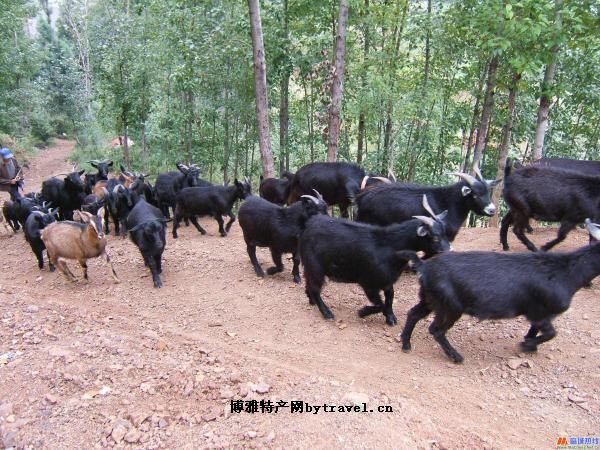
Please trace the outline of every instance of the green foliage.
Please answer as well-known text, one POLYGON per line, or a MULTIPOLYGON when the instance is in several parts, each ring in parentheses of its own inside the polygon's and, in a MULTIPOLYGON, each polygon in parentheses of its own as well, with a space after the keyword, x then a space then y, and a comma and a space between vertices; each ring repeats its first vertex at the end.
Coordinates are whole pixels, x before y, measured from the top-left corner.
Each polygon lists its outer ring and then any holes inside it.
MULTIPOLYGON (((0 132, 34 136, 39 142, 61 133, 76 135, 80 144, 75 156, 83 162, 91 157, 123 158, 122 149, 109 149, 109 139, 126 131, 134 141, 130 156, 133 168, 154 173, 172 169, 177 161, 193 161, 203 167, 203 176, 214 181, 245 174, 257 177, 261 169, 257 145, 251 41, 247 3, 233 0, 61 0, 62 13, 55 31, 38 18, 38 35, 35 42, 23 32, 23 22, 36 14, 27 1, 0 1, 0 122, 0 132)), ((499 57, 495 103, 482 167, 487 176, 493 176, 503 128, 507 115, 508 89, 514 72, 522 74, 519 85, 510 156, 529 159, 543 72, 555 48, 559 48, 556 81, 549 91, 553 100, 545 155, 599 159, 600 86, 597 67, 600 56, 600 23, 597 4, 592 1, 510 0, 435 2, 351 0, 347 35, 346 72, 339 158, 356 161, 359 115, 364 114, 366 148, 361 161, 368 171, 385 172, 391 166, 399 178, 431 183, 450 182, 448 173, 463 167, 470 135, 479 122, 474 108, 485 80, 486 64, 493 54, 499 57)), ((330 92, 337 2, 288 1, 287 13, 282 0, 261 1, 274 156, 280 157, 278 125, 282 77, 289 77, 289 142, 291 171, 313 160, 326 160, 325 140, 330 92)))

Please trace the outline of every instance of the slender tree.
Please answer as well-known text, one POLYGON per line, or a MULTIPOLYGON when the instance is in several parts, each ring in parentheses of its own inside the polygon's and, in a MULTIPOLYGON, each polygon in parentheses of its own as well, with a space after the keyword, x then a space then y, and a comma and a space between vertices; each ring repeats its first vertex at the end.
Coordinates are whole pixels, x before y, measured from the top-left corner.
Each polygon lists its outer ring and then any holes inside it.
POLYGON ((248 0, 252 36, 255 79, 255 91, 256 103, 257 125, 259 141, 259 146, 262 158, 263 176, 266 178, 274 177, 274 167, 272 150, 269 135, 268 102, 267 93, 266 70, 265 54, 260 13, 259 0, 248 0))
MULTIPOLYGON (((510 144, 512 136, 514 118, 516 106, 516 101, 518 89, 518 84, 521 78, 522 74, 518 72, 514 72, 509 90, 507 118, 503 131, 501 144, 498 150, 498 155, 496 175, 496 179, 499 180, 503 178, 505 166, 509 151, 510 144)), ((502 190, 503 182, 501 181, 494 189, 492 196, 492 202, 498 207, 502 190)), ((494 227, 498 227, 499 215, 497 214, 490 219, 490 226, 494 227)))
MULTIPOLYGON (((555 43, 551 50, 550 62, 546 66, 543 81, 541 87, 540 102, 537 114, 536 128, 533 149, 533 160, 537 160, 541 158, 543 149, 545 136, 548 126, 548 120, 550 107, 552 102, 551 91, 556 70, 559 50, 560 48, 558 43, 555 43)), ((562 29, 561 10, 563 0, 555 0, 555 19, 554 23, 557 33, 562 29)))
POLYGON ((345 51, 346 29, 346 23, 348 15, 348 4, 347 0, 340 0, 339 5, 339 11, 338 26, 336 35, 335 58, 335 69, 332 86, 331 103, 329 110, 328 145, 328 161, 332 162, 336 160, 339 141, 341 117, 341 107, 343 92, 343 85, 345 65, 345 51))
POLYGON ((496 75, 500 58, 496 55, 493 55, 490 60, 488 68, 488 73, 487 77, 485 99, 481 115, 480 125, 478 130, 476 144, 473 159, 472 167, 479 166, 481 161, 486 144, 486 136, 487 138, 494 102, 494 94, 496 83, 496 75))

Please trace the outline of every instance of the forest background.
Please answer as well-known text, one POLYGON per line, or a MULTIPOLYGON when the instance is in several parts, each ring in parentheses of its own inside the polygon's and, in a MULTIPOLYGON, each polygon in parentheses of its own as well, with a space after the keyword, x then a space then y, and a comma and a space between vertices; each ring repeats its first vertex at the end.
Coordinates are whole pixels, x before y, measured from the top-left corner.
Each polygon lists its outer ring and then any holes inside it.
POLYGON ((121 0, 0 0, 0 143, 21 151, 48 144, 54 136, 70 136, 79 142, 73 158, 85 169, 90 158, 106 158, 152 175, 173 169, 177 161, 200 165, 203 178, 215 183, 249 175, 257 188, 258 176, 265 171, 265 151, 273 151, 273 174, 295 170, 308 162, 332 160, 356 162, 375 175, 393 172, 399 180, 443 185, 454 180, 450 173, 480 166, 486 178, 500 177, 507 155, 523 161, 555 156, 600 160, 600 5, 597 1, 543 0, 436 1, 432 0, 267 0, 263 1, 121 0), (259 6, 266 68, 265 117, 269 150, 260 139, 257 113, 251 11, 259 6), (114 136, 128 136, 133 146, 110 147, 114 136), (339 128, 332 120, 337 113, 339 128))

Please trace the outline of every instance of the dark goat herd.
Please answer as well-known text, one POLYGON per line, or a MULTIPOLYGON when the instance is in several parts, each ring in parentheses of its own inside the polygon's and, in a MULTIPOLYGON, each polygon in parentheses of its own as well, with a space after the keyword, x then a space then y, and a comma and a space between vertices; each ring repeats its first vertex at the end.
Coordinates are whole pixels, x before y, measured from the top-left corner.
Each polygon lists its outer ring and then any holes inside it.
POLYGON ((600 162, 545 158, 526 166, 506 161, 503 195, 509 209, 501 222, 500 237, 504 250, 508 250, 507 235, 509 226, 532 253, 448 252, 469 213, 491 217, 498 211, 490 199, 492 188, 501 180, 485 180, 476 167, 473 175, 458 172, 459 182, 446 186, 429 186, 396 182, 393 177, 371 177, 363 169, 348 163, 313 163, 300 168, 296 174, 284 173, 282 179, 261 179, 260 197, 251 196, 250 180, 236 181, 230 186, 214 185, 201 179, 197 165, 176 164, 178 171, 159 174, 154 187, 146 181, 147 175, 129 172, 122 167, 120 175, 109 179, 112 161, 90 161, 98 173, 83 175, 84 171, 72 171, 63 178, 53 177, 43 182, 40 194, 29 194, 6 201, 3 210, 6 221, 15 232, 21 227, 42 269, 44 248, 52 271, 56 266, 69 280, 75 280, 65 261, 77 259, 87 280, 87 259, 103 256, 110 265, 111 276, 119 282, 106 248, 109 220, 114 224, 116 236, 129 233, 153 276, 154 287, 161 288, 162 256, 166 241, 166 224, 173 219, 172 235, 175 239, 181 221, 191 221, 200 233, 206 234, 197 217, 210 216, 218 222, 220 235, 225 237, 236 219, 233 209, 237 200, 243 201, 238 214, 249 257, 257 277, 265 276, 256 256, 256 247, 269 247, 274 265, 265 271, 270 275, 283 271, 283 253, 293 254, 293 282, 300 283, 299 267, 302 262, 309 303, 317 306, 325 319, 335 318, 320 296, 326 277, 334 281, 359 284, 370 303, 358 311, 360 317, 382 312, 388 326, 398 323, 393 311, 394 283, 411 264, 420 282, 419 303, 410 310, 401 336, 403 351, 411 350, 411 336, 416 323, 432 312, 436 314, 428 330, 453 362, 464 360, 448 341, 445 334, 464 313, 482 319, 503 319, 524 315, 531 324, 520 349, 534 352, 538 345, 555 337, 552 319, 568 309, 573 295, 600 274, 600 227, 593 222, 600 222, 600 162), (530 219, 561 223, 557 238, 543 245, 540 252, 526 236, 530 219), (578 225, 585 223, 590 236, 590 245, 569 253, 546 253, 578 225), (342 218, 328 217, 328 206, 339 205, 342 218), (350 205, 356 205, 356 221, 347 220, 350 205), (223 216, 230 217, 225 226, 223 216))

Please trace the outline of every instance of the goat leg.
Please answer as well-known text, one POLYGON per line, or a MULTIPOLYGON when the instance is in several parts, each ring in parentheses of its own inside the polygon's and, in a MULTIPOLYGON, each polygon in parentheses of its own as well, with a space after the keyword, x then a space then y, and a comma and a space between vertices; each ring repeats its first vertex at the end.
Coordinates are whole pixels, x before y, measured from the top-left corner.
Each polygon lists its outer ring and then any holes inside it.
POLYGON ((541 247, 541 251, 547 251, 556 245, 564 240, 570 231, 571 231, 575 228, 577 224, 569 221, 566 221, 561 223, 558 231, 558 235, 556 239, 550 241, 541 247))
POLYGON ((110 268, 111 272, 111 274, 116 283, 120 283, 120 280, 117 275, 115 271, 111 259, 110 261, 110 257, 107 251, 105 250, 103 253, 106 258, 106 261, 110 268))
POLYGON ((322 299, 319 291, 311 290, 307 290, 309 297, 313 299, 313 303, 316 303, 321 313, 325 319, 330 320, 334 320, 334 315, 331 311, 325 304, 322 299))
POLYGON ((155 261, 153 257, 150 257, 146 259, 150 270, 152 274, 155 289, 156 288, 160 288, 162 287, 162 283, 159 275, 158 268, 155 261))
POLYGON ((500 242, 504 251, 509 251, 508 236, 508 230, 510 226, 513 222, 513 218, 510 209, 504 216, 501 221, 500 232, 499 230, 500 238, 500 242))
POLYGON ((364 291, 369 300, 374 305, 368 305, 361 308, 358 313, 359 317, 363 318, 369 315, 375 314, 383 311, 383 303, 380 296, 378 289, 373 289, 367 288, 363 286, 364 291))
POLYGON ((293 255, 293 268, 292 270, 293 280, 296 284, 301 282, 300 274, 299 273, 300 255, 298 251, 296 251, 293 255))
POLYGON ((58 258, 56 261, 56 265, 59 269, 66 277, 69 281, 76 282, 77 280, 73 273, 70 270, 66 262, 63 258, 58 258))
POLYGON ((219 226, 219 230, 221 237, 225 237, 227 234, 224 228, 224 222, 222 217, 220 213, 216 213, 214 217, 216 221, 217 221, 219 226))
POLYGON ((386 323, 391 326, 395 326, 397 323, 397 319, 393 311, 393 303, 394 293, 393 286, 384 289, 385 305, 384 303, 383 314, 386 319, 386 323))
POLYGON ((425 299, 421 298, 420 302, 408 311, 407 315, 407 319, 405 325, 401 334, 402 348, 403 352, 409 352, 411 349, 411 338, 414 328, 419 321, 427 316, 431 313, 431 309, 424 300, 425 299))
POLYGON ((446 331, 457 321, 461 314, 455 314, 451 311, 447 311, 443 318, 437 313, 432 323, 429 328, 429 331, 442 348, 448 357, 455 363, 460 363, 464 361, 464 358, 458 352, 449 342, 446 337, 446 331))
POLYGON ((206 234, 206 230, 202 227, 199 224, 196 216, 191 216, 190 219, 192 223, 201 234, 204 235, 206 234))
POLYGON ((525 337, 524 341, 521 342, 520 345, 521 350, 525 352, 533 352, 537 351, 537 346, 542 343, 550 340, 554 338, 557 333, 550 320, 547 320, 540 323, 532 323, 530 331, 525 337), (531 331, 534 327, 542 333, 538 336, 529 337, 531 331))
POLYGON ((230 211, 229 210, 228 215, 230 218, 230 219, 226 225, 225 228, 226 231, 229 232, 233 223, 235 222, 236 218, 235 213, 234 215, 232 211, 230 211))
POLYGON ((78 261, 82 269, 83 276, 84 280, 89 281, 88 278, 88 267, 85 259, 80 259, 78 261))
POLYGON ((256 255, 256 246, 251 244, 247 244, 247 252, 249 256, 251 262, 254 268, 255 272, 258 277, 264 277, 264 273, 259 263, 258 262, 256 255))
POLYGON ((275 265, 267 269, 267 274, 272 275, 283 271, 282 254, 272 249, 271 250, 271 254, 273 261, 275 265))

